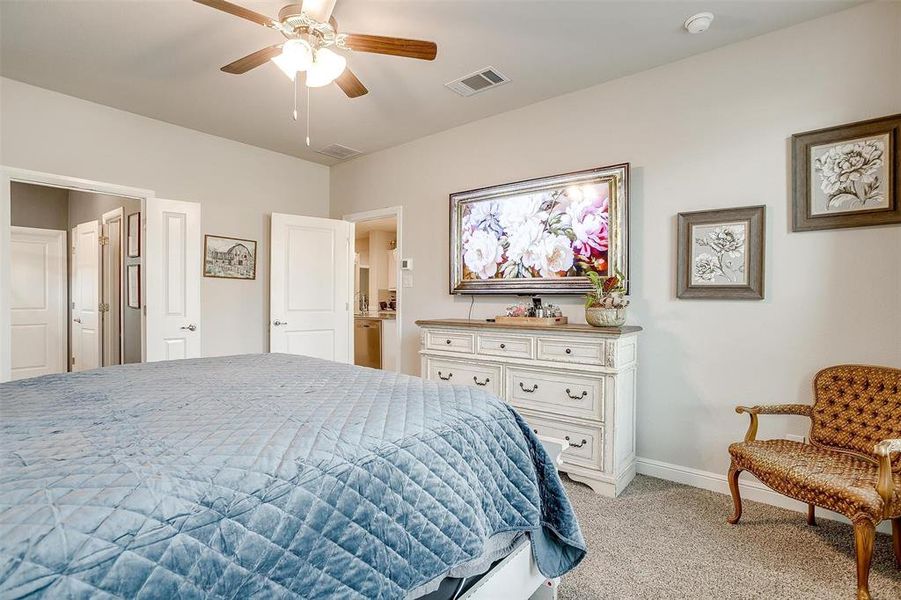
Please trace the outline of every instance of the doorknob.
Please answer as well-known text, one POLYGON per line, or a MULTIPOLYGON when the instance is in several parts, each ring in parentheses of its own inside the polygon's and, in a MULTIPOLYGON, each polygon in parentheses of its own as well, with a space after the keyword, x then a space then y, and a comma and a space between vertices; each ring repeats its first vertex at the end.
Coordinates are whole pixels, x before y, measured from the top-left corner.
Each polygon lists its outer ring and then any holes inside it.
POLYGON ((190 332, 196 331, 197 327, 193 324, 189 324, 188 326, 184 326, 180 327, 181 330, 185 330, 192 331, 190 332))
POLYGON ((75 318, 72 320, 76 323, 82 323, 81 319, 79 318, 75 318))
POLYGON ((289 323, 278 320, 274 320, 276 321, 273 321, 273 325, 276 326, 286 325, 289 323))

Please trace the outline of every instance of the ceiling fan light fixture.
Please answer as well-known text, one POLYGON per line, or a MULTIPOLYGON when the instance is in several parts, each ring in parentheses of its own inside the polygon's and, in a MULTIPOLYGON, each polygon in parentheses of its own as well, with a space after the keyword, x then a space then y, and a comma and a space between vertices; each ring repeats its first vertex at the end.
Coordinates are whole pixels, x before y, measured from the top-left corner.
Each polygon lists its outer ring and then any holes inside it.
POLYGON ((307 87, 322 87, 331 83, 344 72, 347 62, 345 57, 332 51, 327 48, 319 48, 315 54, 315 59, 307 70, 306 83, 307 87))
POLYGON ((313 63, 313 52, 311 46, 307 41, 300 39, 292 39, 285 42, 283 45, 281 54, 270 59, 289 79, 294 80, 297 72, 304 71, 310 68, 313 63))

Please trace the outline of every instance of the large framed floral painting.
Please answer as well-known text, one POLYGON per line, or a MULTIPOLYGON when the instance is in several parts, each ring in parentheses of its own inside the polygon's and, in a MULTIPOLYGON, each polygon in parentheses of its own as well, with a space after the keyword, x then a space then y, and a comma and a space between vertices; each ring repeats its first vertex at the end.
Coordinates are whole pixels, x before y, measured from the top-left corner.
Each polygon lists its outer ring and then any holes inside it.
POLYGON ((793 230, 798 231, 901 223, 901 149, 898 144, 901 131, 901 114, 893 116, 794 135, 792 139, 793 155, 793 230))
POLYGON ((764 299, 764 254, 765 206, 747 207, 680 213, 678 219, 677 298, 734 299, 764 299))
POLYGON ((628 279, 628 234, 629 164, 616 165, 451 194, 450 199, 451 246, 450 291, 454 294, 526 294, 581 293, 590 290, 589 271, 605 277, 619 271, 628 279))

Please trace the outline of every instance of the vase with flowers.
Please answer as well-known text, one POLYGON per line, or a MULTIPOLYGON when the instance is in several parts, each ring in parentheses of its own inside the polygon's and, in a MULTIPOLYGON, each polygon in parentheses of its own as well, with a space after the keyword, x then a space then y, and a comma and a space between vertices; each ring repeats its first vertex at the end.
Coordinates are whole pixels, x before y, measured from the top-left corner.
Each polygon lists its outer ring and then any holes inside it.
POLYGON ((593 272, 587 273, 593 289, 586 295, 585 310, 586 321, 592 326, 601 327, 620 327, 626 322, 626 309, 630 302, 625 295, 625 277, 617 270, 614 275, 603 278, 593 272))

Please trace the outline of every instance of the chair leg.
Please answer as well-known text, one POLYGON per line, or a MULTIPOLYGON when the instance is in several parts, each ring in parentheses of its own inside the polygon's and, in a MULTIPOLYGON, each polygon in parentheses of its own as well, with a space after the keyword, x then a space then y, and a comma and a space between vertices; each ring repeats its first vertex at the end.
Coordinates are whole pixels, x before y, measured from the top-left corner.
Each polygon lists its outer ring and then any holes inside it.
POLYGON ((897 567, 901 568, 901 517, 892 518, 893 543, 896 565, 897 567))
POLYGON ((731 524, 737 524, 742 514, 742 502, 738 483, 738 479, 742 469, 738 468, 733 461, 730 467, 728 474, 728 480, 734 506, 734 514, 726 520, 731 524))
POLYGON ((862 519, 854 524, 855 539, 857 563, 857 600, 872 600, 868 588, 868 580, 874 546, 875 534, 875 525, 868 520, 862 519))
POLYGON ((815 504, 808 504, 807 523, 811 526, 815 526, 817 525, 815 513, 815 504))

